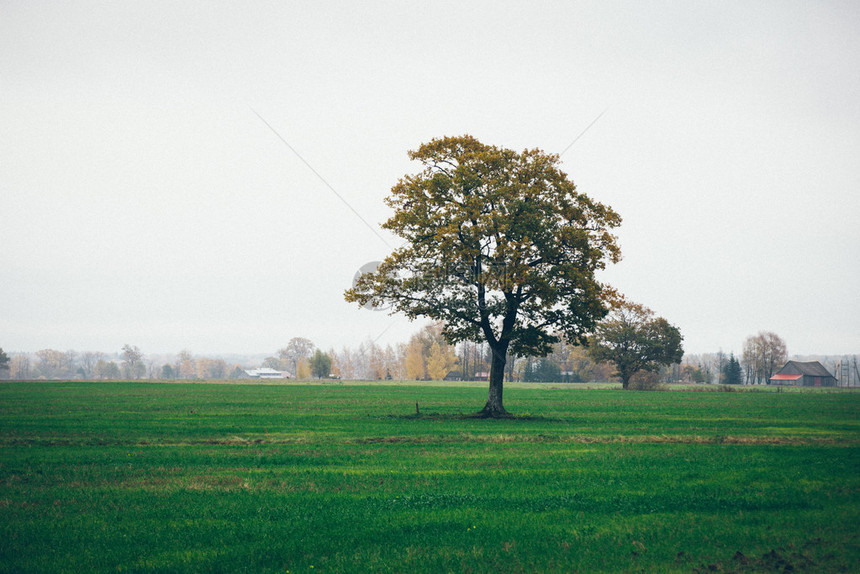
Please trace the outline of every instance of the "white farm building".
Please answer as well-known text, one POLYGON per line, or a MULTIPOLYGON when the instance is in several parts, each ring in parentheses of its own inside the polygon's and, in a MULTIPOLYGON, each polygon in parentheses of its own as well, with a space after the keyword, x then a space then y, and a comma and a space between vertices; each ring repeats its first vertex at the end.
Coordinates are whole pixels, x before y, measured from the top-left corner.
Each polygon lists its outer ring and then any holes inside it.
POLYGON ((291 376, 288 372, 275 370, 275 369, 263 367, 257 369, 245 370, 245 372, 250 378, 271 379, 280 379, 291 378, 291 376))

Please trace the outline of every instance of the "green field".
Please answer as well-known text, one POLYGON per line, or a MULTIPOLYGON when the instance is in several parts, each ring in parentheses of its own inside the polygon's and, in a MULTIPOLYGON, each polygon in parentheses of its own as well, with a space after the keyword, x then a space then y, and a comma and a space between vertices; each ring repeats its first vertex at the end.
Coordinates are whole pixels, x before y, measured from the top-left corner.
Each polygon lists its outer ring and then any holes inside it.
POLYGON ((282 384, 74 383, 0 383, 0 572, 496 572, 573 571, 860 572, 860 392, 637 392, 569 386, 509 386, 504 402, 516 419, 484 420, 460 416, 478 410, 486 399, 485 385, 287 385, 282 384))

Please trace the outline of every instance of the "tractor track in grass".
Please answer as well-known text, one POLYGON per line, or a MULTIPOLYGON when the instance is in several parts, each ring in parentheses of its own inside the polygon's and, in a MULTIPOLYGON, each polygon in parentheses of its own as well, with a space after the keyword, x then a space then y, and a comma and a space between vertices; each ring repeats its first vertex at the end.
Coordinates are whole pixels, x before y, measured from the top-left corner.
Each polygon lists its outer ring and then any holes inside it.
POLYGON ((527 443, 588 444, 692 444, 715 445, 810 445, 855 446, 860 445, 860 441, 843 437, 720 435, 620 435, 602 436, 598 435, 488 434, 456 433, 442 434, 402 435, 334 438, 328 437, 316 439, 312 436, 272 436, 268 437, 250 436, 231 436, 180 440, 160 439, 131 441, 101 437, 58 438, 52 437, 25 437, 17 436, 0 438, 0 447, 40 446, 45 447, 105 447, 116 446, 139 447, 173 447, 209 445, 214 446, 312 445, 316 443, 354 445, 381 444, 441 444, 464 443, 491 444, 527 443))

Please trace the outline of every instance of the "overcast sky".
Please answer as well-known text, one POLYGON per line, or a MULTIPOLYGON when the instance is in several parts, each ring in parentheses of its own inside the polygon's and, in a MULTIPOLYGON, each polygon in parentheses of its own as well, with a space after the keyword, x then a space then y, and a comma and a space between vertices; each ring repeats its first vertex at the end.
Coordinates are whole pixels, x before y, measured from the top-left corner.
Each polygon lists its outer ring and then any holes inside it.
POLYGON ((745 337, 767 329, 785 338, 790 354, 860 353, 860 3, 854 1, 576 2, 61 2, 0 0, 0 346, 9 353, 47 348, 116 351, 129 342, 147 353, 190 351, 197 353, 272 353, 294 336, 306 336, 323 348, 404 341, 420 326, 401 317, 356 308, 342 299, 360 265, 383 258, 399 240, 377 228, 390 214, 382 201, 399 177, 416 169, 406 152, 435 137, 469 133, 487 144, 560 153, 602 112, 600 119, 562 156, 563 167, 581 191, 614 208, 624 219, 618 233, 624 259, 601 277, 682 329, 687 352, 740 351, 745 337))

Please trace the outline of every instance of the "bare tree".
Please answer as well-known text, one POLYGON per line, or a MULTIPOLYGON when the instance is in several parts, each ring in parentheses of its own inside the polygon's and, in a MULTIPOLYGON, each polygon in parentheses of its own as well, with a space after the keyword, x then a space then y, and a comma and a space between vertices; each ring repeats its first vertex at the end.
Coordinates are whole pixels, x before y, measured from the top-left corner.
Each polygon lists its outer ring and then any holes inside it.
POLYGON ((25 380, 31 378, 30 359, 26 354, 17 354, 12 357, 10 375, 12 379, 25 380))
POLYGON ((196 370, 196 362, 189 350, 182 350, 177 357, 177 365, 175 371, 180 379, 192 379, 196 378, 197 371, 196 370))
POLYGON ((61 351, 50 349, 43 349, 36 352, 37 362, 36 367, 40 376, 48 379, 69 376, 70 372, 70 367, 67 354, 61 351))
POLYGON ((292 374, 297 376, 297 367, 299 359, 309 359, 314 351, 315 347, 314 343, 307 338, 299 337, 295 337, 290 340, 285 348, 280 349, 277 354, 282 363, 282 367, 286 370, 292 369, 292 374))
POLYGON ((227 365, 225 361, 221 359, 211 359, 203 357, 197 359, 196 364, 196 372, 197 378, 204 379, 222 379, 227 377, 227 365))
POLYGON ((122 347, 122 354, 123 360, 122 365, 123 375, 128 378, 136 379, 142 377, 145 373, 146 369, 143 360, 143 354, 137 346, 127 344, 122 347))
POLYGON ((750 336, 745 340, 742 352, 742 360, 746 383, 751 384, 767 383, 777 368, 785 363, 787 359, 787 349, 786 344, 776 333, 763 331, 754 336, 750 336))
POLYGON ((80 365, 84 372, 84 377, 94 377, 94 370, 95 366, 99 360, 104 358, 104 353, 87 351, 82 353, 79 361, 80 365))
POLYGON ((787 348, 786 344, 779 336, 772 332, 766 332, 759 335, 763 336, 765 351, 765 381, 769 380, 779 366, 784 365, 787 359, 787 348))
POLYGON ((356 375, 356 371, 353 353, 349 348, 343 347, 340 353, 329 352, 333 359, 333 372, 335 372, 344 379, 355 379, 356 375))
POLYGON ((716 355, 717 365, 716 375, 717 373, 717 384, 722 383, 723 373, 725 363, 726 359, 724 352, 720 348, 716 355))

